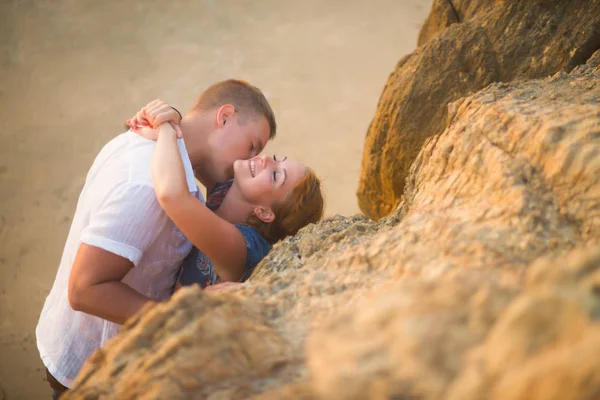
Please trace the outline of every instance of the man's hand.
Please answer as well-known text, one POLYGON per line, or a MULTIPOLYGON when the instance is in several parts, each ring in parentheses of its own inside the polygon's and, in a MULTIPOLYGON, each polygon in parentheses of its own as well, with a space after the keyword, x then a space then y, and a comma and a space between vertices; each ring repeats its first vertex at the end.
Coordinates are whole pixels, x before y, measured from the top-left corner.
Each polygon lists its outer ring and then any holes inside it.
POLYGON ((136 131, 140 126, 144 127, 148 126, 152 128, 155 128, 166 122, 170 122, 177 134, 177 138, 183 138, 179 124, 181 121, 180 114, 174 109, 166 103, 159 99, 158 99, 151 102, 140 110, 136 114, 133 118, 126 121, 126 124, 130 126, 132 130, 136 131))

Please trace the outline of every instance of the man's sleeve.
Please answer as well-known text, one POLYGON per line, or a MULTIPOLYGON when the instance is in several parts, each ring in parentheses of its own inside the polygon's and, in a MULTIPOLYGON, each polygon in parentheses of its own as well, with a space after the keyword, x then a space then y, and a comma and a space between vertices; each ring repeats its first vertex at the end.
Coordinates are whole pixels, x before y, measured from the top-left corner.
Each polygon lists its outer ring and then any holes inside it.
POLYGON ((144 183, 136 184, 127 183, 114 188, 98 208, 91 214, 89 224, 82 232, 80 241, 89 245, 101 248, 129 260, 137 266, 143 254, 149 247, 160 233, 169 219, 161 208, 156 197, 153 187, 144 183))

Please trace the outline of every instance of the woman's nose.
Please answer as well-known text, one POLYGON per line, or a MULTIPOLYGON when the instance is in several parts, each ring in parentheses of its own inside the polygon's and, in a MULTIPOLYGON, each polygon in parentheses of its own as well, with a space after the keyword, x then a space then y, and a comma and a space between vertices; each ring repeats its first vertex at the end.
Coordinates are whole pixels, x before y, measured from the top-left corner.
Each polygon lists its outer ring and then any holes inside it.
POLYGON ((269 164, 269 160, 271 160, 271 158, 265 155, 261 155, 260 157, 261 163, 263 168, 267 167, 269 164))

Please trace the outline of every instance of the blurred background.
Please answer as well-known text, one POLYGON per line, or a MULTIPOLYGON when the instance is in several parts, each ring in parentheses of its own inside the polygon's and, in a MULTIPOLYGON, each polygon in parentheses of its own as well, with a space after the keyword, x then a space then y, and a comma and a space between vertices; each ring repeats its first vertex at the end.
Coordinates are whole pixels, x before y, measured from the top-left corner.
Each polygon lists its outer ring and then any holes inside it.
POLYGON ((323 178, 327 197, 326 216, 359 213, 355 193, 360 169, 363 141, 384 85, 396 62, 416 47, 417 33, 431 6, 431 0, 364 0, 358 1, 276 0, 96 1, 70 0, 50 1, 0 0, 0 399, 50 398, 35 343, 35 326, 45 298, 53 282, 81 187, 88 169, 103 144, 124 131, 123 121, 152 99, 161 98, 185 112, 201 92, 212 83, 227 78, 245 79, 262 89, 275 111, 278 125, 278 138, 267 146, 266 153, 297 158, 313 168, 323 178))

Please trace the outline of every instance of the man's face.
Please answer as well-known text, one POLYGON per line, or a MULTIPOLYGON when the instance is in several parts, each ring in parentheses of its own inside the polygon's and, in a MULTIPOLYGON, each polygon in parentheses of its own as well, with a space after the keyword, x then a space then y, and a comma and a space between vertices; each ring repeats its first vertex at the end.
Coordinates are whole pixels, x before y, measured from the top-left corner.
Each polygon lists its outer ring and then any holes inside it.
POLYGON ((211 143, 213 166, 213 178, 218 182, 223 182, 233 177, 233 165, 236 160, 244 160, 252 158, 259 154, 266 145, 270 136, 270 127, 268 122, 264 116, 244 116, 239 113, 235 113, 234 115, 227 119, 226 123, 213 133, 211 139, 211 143))

